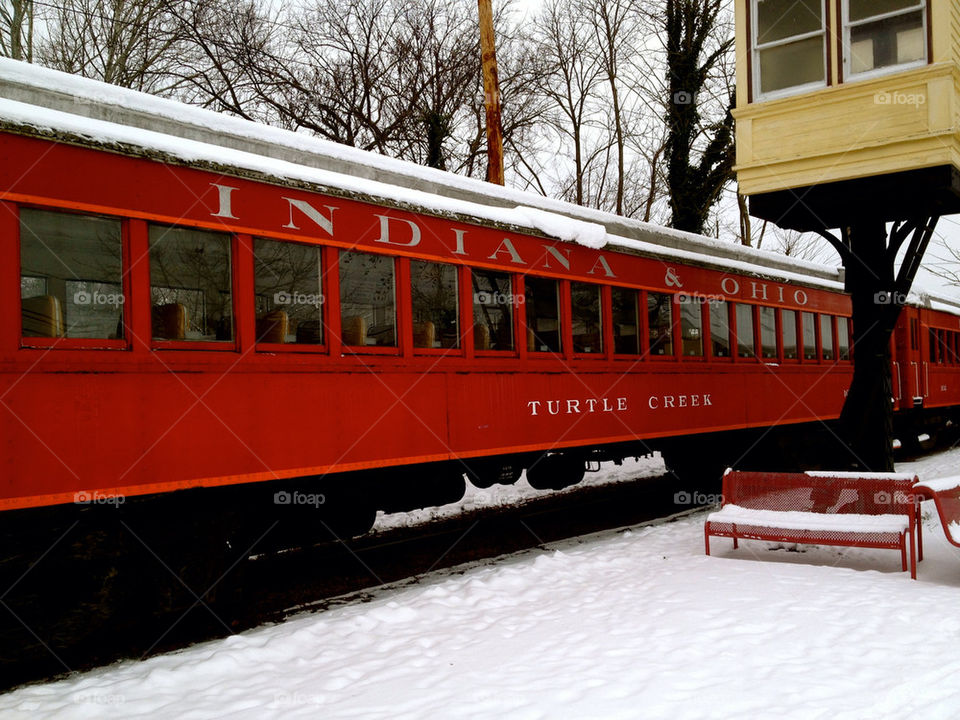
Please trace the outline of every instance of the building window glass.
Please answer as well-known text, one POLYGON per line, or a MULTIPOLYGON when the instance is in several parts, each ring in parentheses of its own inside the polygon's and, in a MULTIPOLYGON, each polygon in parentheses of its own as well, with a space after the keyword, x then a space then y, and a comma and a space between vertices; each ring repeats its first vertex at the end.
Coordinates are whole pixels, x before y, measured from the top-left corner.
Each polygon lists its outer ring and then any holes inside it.
POLYGON ((816 341, 816 331, 815 316, 813 313, 801 312, 803 343, 803 356, 805 360, 817 360, 816 341))
POLYGON ((526 311, 528 351, 561 353, 559 286, 558 280, 534 277, 528 276, 525 281, 526 297, 525 301, 526 311))
POLYGON ((850 0, 844 6, 845 13, 844 38, 844 62, 847 75, 851 76, 884 68, 921 63, 927 58, 925 3, 921 0, 850 0))
POLYGON ((22 336, 27 337, 50 337, 114 339, 123 337, 123 308, 121 223, 117 220, 57 212, 22 209, 20 213, 21 301, 22 336))
POLYGON ((673 327, 672 312, 672 296, 664 294, 651 292, 647 296, 647 303, 650 355, 673 355, 672 331, 673 327))
POLYGON ((599 286, 591 284, 576 282, 571 282, 571 291, 573 347, 575 353, 603 353, 601 311, 601 290, 599 286))
POLYGON ((489 270, 473 269, 471 273, 473 289, 474 340, 476 350, 489 350, 510 351, 514 349, 513 334, 513 308, 517 301, 512 290, 511 274, 489 270))
POLYGON ((347 346, 395 347, 397 343, 395 289, 395 265, 392 257, 352 251, 341 251, 339 257, 340 300, 341 306, 341 333, 342 343, 347 346))
POLYGON ((730 357, 730 333, 728 304, 724 301, 710 301, 709 307, 710 319, 711 349, 713 357, 730 357))
POLYGON ((410 264, 411 274, 411 288, 413 323, 413 342, 415 348, 455 348, 459 346, 458 295, 457 269, 454 265, 413 260, 410 264))
POLYGON ((824 360, 834 360, 833 332, 833 317, 828 315, 820 315, 820 324, 822 355, 824 360))
POLYGON ((254 239, 254 263, 257 342, 270 343, 320 344, 325 341, 322 319, 322 306, 324 302, 322 287, 321 247, 269 240, 254 239))
POLYGON ((755 356, 754 321, 753 314, 753 305, 735 304, 736 326, 737 345, 739 357, 751 357, 755 356))
POLYGON ((149 253, 151 284, 152 334, 154 339, 196 341, 229 341, 233 339, 232 287, 231 278, 231 237, 225 234, 185 228, 153 225, 149 230, 149 253))
POLYGON ((777 359, 776 319, 776 310, 771 307, 760 307, 759 311, 760 319, 761 351, 763 359, 777 359))
POLYGON ((809 85, 824 85, 826 81, 825 60, 825 45, 824 0, 754 0, 753 34, 755 84, 761 95, 809 85))
POLYGON ((684 356, 703 356, 702 307, 697 298, 687 298, 685 302, 680 303, 680 313, 682 352, 684 356))
POLYGON ((635 355, 640 353, 639 315, 638 304, 638 291, 626 288, 613 287, 611 291, 612 299, 612 315, 614 338, 614 353, 635 355))

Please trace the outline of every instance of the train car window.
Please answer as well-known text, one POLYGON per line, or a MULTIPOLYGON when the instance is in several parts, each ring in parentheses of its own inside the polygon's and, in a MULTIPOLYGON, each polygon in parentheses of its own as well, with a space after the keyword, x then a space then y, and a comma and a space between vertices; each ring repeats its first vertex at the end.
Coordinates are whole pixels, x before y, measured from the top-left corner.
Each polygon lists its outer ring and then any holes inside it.
POLYGON ((672 295, 650 292, 647 296, 647 305, 649 336, 649 351, 651 355, 673 355, 673 340, 672 295))
POLYGON ((822 358, 825 360, 834 360, 833 330, 833 317, 828 315, 820 315, 820 328, 821 338, 822 358))
POLYGON ((941 363, 947 363, 950 361, 948 351, 946 333, 944 330, 938 330, 938 339, 940 344, 939 359, 941 363))
POLYGON ((528 276, 525 280, 526 296, 525 303, 526 311, 528 351, 561 353, 559 286, 558 280, 528 276))
POLYGON ((910 318, 910 327, 911 331, 910 335, 911 341, 911 350, 916 351, 919 347, 919 324, 917 318, 910 318))
POLYGON ((806 360, 817 360, 815 314, 808 312, 801 313, 803 341, 803 358, 806 360))
POLYGON ((267 343, 324 344, 322 308, 324 301, 322 283, 321 247, 256 238, 254 244, 255 309, 257 314, 256 327, 257 341, 267 343))
POLYGON ((339 269, 341 316, 341 341, 347 346, 397 347, 395 268, 394 259, 387 256, 344 250, 339 254, 339 269))
POLYGON ((786 310, 781 310, 781 316, 783 353, 784 359, 798 359, 797 328, 797 315, 796 311, 786 310))
POLYGON ((753 306, 742 304, 734 304, 735 309, 736 325, 737 347, 739 357, 752 357, 756 355, 755 346, 753 306))
POLYGON ((516 298, 513 292, 511 274, 483 269, 473 269, 471 273, 473 293, 474 341, 476 350, 512 351, 514 347, 513 330, 513 307, 525 298, 516 298))
POLYGON ((459 315, 457 267, 450 264, 411 260, 411 289, 413 324, 413 343, 415 348, 455 348, 459 346, 459 315))
POLYGON ((838 349, 838 359, 844 361, 850 360, 850 348, 848 320, 846 317, 839 317, 836 319, 837 325, 838 349))
POLYGON ((571 282, 571 303, 573 338, 573 349, 575 353, 603 353, 602 333, 601 292, 600 286, 578 282, 571 282))
POLYGON ((685 297, 684 301, 678 303, 679 309, 681 328, 682 354, 686 356, 703 356, 703 340, 702 305, 697 298, 685 297))
POLYGON ((226 234, 180 227, 151 225, 149 229, 149 256, 151 283, 152 333, 153 339, 193 341, 229 341, 233 339, 233 321, 231 267, 231 237, 226 234))
POLYGON ((777 359, 776 315, 776 310, 771 307, 759 307, 760 324, 761 350, 763 359, 777 359))
POLYGON ((713 357, 730 357, 730 338, 731 330, 729 322, 729 310, 727 302, 719 299, 709 302, 710 326, 710 334, 711 350, 713 357))
POLYGON ((612 316, 614 339, 614 352, 618 354, 626 354, 635 355, 640 353, 639 294, 636 290, 626 288, 615 287, 611 289, 612 305, 612 316))
POLYGON ((928 328, 929 359, 931 363, 937 363, 938 346, 936 332, 933 328, 928 328))
POLYGON ((50 337, 112 339, 123 338, 122 312, 123 308, 121 224, 118 220, 58 212, 22 209, 20 213, 20 258, 21 329, 23 337, 50 337))

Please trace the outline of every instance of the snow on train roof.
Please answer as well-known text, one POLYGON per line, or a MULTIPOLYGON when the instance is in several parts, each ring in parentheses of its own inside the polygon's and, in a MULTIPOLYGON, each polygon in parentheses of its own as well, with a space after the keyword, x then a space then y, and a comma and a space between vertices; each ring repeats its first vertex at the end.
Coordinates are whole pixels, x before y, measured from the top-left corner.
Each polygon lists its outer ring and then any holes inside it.
MULTIPOLYGON (((715 265, 728 269, 837 290, 843 289, 837 269, 634 220, 368 152, 301 133, 281 129, 17 61, 0 58, 0 120, 16 125, 72 135, 96 143, 123 144, 170 155, 187 163, 201 161, 375 197, 435 213, 451 213, 533 230, 541 234, 595 248, 621 249, 693 263, 715 265)), ((960 309, 944 298, 946 311, 960 314, 960 309)))

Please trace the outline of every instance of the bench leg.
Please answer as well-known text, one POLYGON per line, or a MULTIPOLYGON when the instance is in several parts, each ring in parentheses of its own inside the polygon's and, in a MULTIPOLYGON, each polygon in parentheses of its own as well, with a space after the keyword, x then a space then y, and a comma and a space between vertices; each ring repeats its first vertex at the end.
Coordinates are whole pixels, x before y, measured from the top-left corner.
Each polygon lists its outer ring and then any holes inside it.
POLYGON ((915 580, 917 579, 918 541, 919 539, 919 533, 915 533, 911 532, 911 578, 915 580))
POLYGON ((907 555, 907 551, 906 534, 901 537, 901 549, 902 571, 907 571, 908 567, 907 555))
POLYGON ((706 555, 710 556, 710 547, 709 522, 705 523, 704 532, 705 545, 705 549, 706 555))
POLYGON ((738 539, 737 537, 733 537, 733 548, 736 549, 738 548, 738 539))
POLYGON ((917 535, 917 560, 922 562, 923 558, 922 528, 921 517, 921 511, 919 503, 916 504, 916 521, 915 523, 917 535))

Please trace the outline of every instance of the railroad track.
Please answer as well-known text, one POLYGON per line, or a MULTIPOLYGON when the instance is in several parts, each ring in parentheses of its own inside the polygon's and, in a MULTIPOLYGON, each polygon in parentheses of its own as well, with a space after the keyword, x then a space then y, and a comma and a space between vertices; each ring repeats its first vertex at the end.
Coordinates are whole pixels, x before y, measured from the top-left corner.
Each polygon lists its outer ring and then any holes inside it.
MULTIPOLYGON (((0 612, 5 612, 0 653, 0 688, 47 679, 68 672, 104 665, 122 658, 142 658, 249 629, 267 622, 277 622, 306 608, 321 609, 346 597, 362 597, 364 590, 413 578, 437 570, 533 548, 554 541, 647 521, 675 513, 676 478, 667 475, 581 489, 524 501, 518 505, 477 510, 420 525, 388 530, 342 541, 322 542, 314 546, 257 553, 241 558, 212 588, 187 588, 194 600, 168 613, 138 613, 136 607, 128 607, 124 620, 97 625, 98 608, 91 606, 67 617, 49 615, 47 624, 36 621, 45 614, 33 606, 30 622, 20 622, 22 611, 15 596, 4 598, 0 612)), ((179 581, 171 572, 168 583, 178 590, 179 581)))

